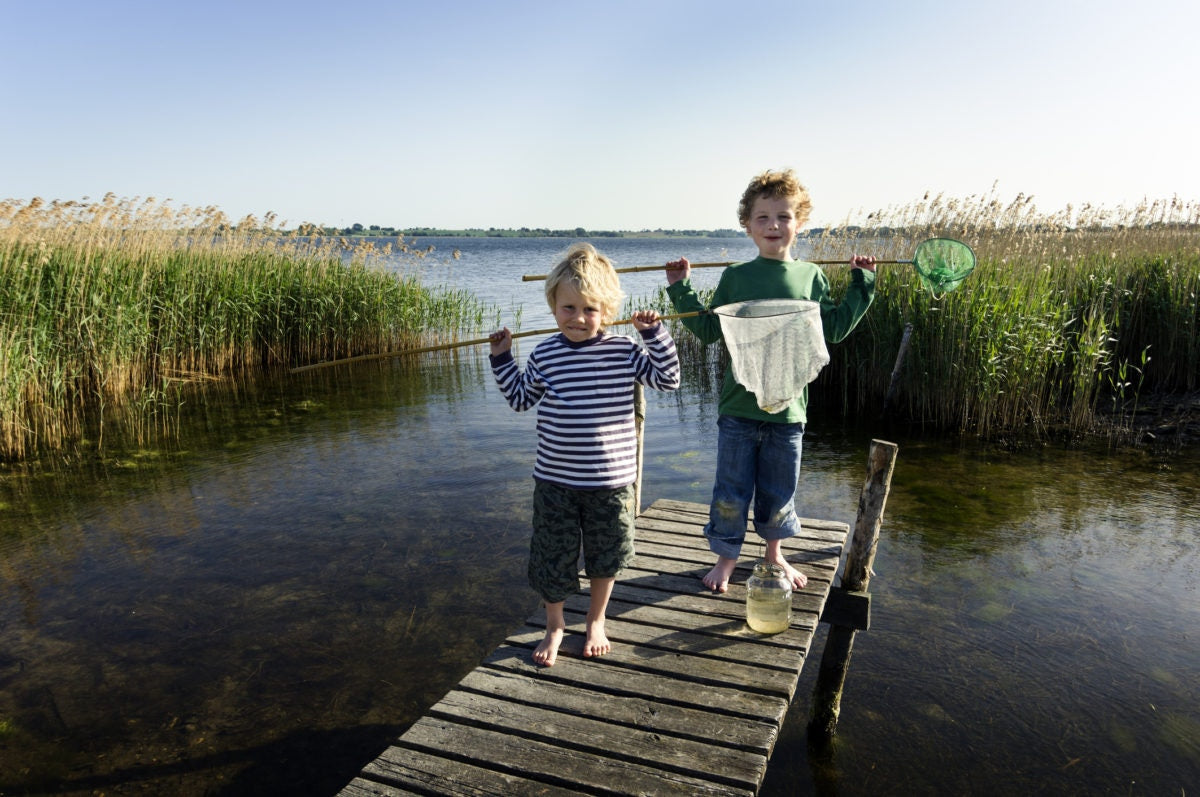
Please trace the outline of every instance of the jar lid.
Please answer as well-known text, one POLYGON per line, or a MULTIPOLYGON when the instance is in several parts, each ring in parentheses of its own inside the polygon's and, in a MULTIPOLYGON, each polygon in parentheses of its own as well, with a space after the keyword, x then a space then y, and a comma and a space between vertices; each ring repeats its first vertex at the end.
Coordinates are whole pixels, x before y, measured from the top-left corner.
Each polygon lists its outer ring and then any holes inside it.
POLYGON ((755 573, 761 575, 769 575, 773 577, 782 577, 785 573, 784 569, 779 565, 765 560, 766 559, 757 561, 754 567, 755 573))

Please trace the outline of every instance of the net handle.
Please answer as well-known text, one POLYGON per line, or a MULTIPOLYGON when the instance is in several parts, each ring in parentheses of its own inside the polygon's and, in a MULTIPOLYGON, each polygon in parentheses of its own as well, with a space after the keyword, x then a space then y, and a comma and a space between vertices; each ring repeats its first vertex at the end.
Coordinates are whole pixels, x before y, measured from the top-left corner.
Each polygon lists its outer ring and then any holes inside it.
MULTIPOLYGON (((647 266, 622 267, 613 269, 617 273, 632 273, 654 271, 666 271, 665 265, 651 265, 647 266)), ((724 261, 720 262, 706 262, 689 264, 690 269, 727 267, 743 261, 724 261)), ((813 261, 806 261, 819 265, 833 265, 846 264, 848 260, 817 260, 813 261)), ((913 264, 914 260, 878 260, 875 265, 886 264, 913 264)), ((527 274, 522 277, 523 281, 544 280, 549 276, 545 274, 533 275, 527 274)))
MULTIPOLYGON (((491 342, 490 336, 397 351, 367 354, 294 367, 289 371, 293 374, 323 368, 367 361, 406 356, 482 344, 491 342)), ((694 317, 709 313, 708 309, 675 314, 660 315, 657 320, 662 321, 694 317)), ((557 327, 513 333, 512 338, 552 334, 561 331, 557 327)), ((628 318, 611 322, 605 326, 627 325, 633 323, 634 319, 628 318)))

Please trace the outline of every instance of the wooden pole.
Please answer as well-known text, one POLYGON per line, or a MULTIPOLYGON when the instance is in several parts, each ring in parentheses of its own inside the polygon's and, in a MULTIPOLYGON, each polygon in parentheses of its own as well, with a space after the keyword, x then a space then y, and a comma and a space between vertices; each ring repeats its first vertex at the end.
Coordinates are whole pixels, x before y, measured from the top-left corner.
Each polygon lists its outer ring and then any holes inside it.
MULTIPOLYGON (((634 273, 656 271, 665 271, 667 266, 663 265, 653 265, 613 268, 615 273, 634 273)), ((692 269, 707 268, 721 268, 729 266, 741 261, 723 261, 721 262, 708 262, 690 263, 688 267, 692 269)), ((821 260, 807 261, 819 265, 848 265, 849 259, 842 260, 821 260)), ((548 279, 549 274, 527 274, 522 277, 522 281, 535 281, 548 279)), ((875 265, 896 264, 912 264, 913 260, 877 260, 875 265)))
MULTIPOLYGON (((859 500, 858 513, 841 580, 841 589, 854 592, 866 592, 871 576, 883 516, 898 448, 895 443, 872 439, 867 466, 867 475, 859 500)), ((811 743, 824 744, 831 740, 835 732, 840 710, 840 703, 856 632, 854 628, 833 624, 830 628, 824 648, 813 696, 813 706, 808 729, 811 743)))
MULTIPOLYGON (((294 367, 289 372, 294 374, 315 369, 381 359, 392 358, 489 343, 490 337, 477 338, 410 349, 387 352, 367 354, 294 367)), ((660 321, 672 320, 693 317, 708 313, 707 309, 659 316, 660 321)), ((512 333, 512 339, 530 336, 547 335, 558 332, 558 327, 512 333)), ((627 325, 633 323, 632 317, 610 322, 607 326, 627 325)))

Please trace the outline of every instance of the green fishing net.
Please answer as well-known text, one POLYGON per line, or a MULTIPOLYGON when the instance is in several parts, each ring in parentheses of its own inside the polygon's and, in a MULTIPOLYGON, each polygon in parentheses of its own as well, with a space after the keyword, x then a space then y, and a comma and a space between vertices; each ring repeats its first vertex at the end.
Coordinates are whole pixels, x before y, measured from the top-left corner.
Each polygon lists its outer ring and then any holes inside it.
POLYGON ((919 244, 914 254, 912 262, 916 269, 924 286, 936 295, 945 294, 955 289, 975 268, 976 258, 970 247, 960 241, 944 238, 933 238, 919 244))

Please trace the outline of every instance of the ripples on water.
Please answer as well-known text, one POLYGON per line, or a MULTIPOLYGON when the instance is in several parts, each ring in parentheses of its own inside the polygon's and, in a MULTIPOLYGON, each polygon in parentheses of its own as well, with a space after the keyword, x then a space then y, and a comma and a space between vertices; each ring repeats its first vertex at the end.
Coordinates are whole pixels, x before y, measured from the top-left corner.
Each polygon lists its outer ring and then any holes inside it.
MULTIPOLYGON (((311 372, 274 384, 198 396, 188 407, 182 442, 166 451, 111 447, 102 462, 0 479, 0 793, 330 794, 538 607, 524 577, 535 416, 511 412, 494 387, 482 351, 462 353, 311 372)), ((836 744, 830 756, 810 759, 802 737, 816 661, 807 668, 762 794, 1181 794, 1200 773, 1200 601, 1197 597, 1200 468, 1195 460, 1071 451, 1008 453, 907 438, 815 416, 804 449, 803 514, 852 522, 871 436, 894 438, 900 450, 875 570, 872 628, 857 637, 836 744)), ((715 421, 712 373, 691 367, 684 389, 668 396, 651 392, 644 495, 705 502, 711 486, 715 421)))

